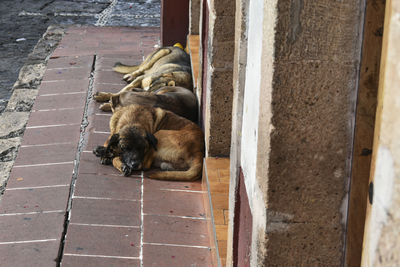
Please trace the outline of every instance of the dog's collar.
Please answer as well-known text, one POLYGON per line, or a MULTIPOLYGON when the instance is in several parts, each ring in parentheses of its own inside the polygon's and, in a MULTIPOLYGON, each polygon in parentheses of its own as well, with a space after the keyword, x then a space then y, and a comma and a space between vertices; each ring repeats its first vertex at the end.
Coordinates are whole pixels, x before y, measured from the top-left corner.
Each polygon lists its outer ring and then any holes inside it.
POLYGON ((176 43, 172 46, 174 47, 178 47, 182 49, 183 51, 184 49, 182 45, 183 44, 177 43, 176 43))

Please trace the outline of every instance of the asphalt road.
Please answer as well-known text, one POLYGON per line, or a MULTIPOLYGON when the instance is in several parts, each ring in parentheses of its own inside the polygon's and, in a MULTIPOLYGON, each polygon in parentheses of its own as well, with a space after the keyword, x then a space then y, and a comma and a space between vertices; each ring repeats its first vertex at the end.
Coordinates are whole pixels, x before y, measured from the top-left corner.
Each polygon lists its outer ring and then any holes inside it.
POLYGON ((26 58, 49 25, 69 25, 73 24, 107 26, 159 26, 160 22, 160 0, 132 0, 130 1, 122 0, 56 0, 0 0, 0 110, 1 113, 7 104, 8 100, 12 93, 12 88, 14 83, 17 79, 20 68, 23 66, 26 58))

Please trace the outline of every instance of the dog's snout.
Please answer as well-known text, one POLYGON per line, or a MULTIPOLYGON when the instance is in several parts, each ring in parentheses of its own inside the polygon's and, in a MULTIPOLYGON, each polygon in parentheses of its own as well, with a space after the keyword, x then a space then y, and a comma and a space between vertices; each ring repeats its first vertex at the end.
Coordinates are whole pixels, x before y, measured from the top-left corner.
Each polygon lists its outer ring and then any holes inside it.
POLYGON ((141 163, 139 162, 134 161, 130 161, 126 163, 127 166, 133 170, 139 170, 141 167, 141 163))
POLYGON ((137 169, 140 167, 140 163, 139 162, 136 162, 132 163, 132 164, 131 168, 136 170, 137 169))

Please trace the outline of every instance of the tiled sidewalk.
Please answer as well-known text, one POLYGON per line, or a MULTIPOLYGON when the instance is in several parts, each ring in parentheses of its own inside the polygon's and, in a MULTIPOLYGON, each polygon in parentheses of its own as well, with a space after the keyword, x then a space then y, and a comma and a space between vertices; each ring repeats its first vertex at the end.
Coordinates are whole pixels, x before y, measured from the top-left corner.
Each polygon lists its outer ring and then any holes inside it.
POLYGON ((207 226, 203 204, 203 192, 200 181, 190 183, 164 182, 147 179, 142 172, 128 178, 123 176, 110 166, 103 166, 91 152, 94 146, 104 143, 109 131, 108 122, 111 114, 100 111, 91 97, 95 91, 117 91, 125 85, 120 74, 115 73, 110 69, 116 61, 132 64, 139 64, 158 42, 159 32, 157 28, 115 28, 71 27, 50 59, 13 168, 4 194, 0 203, 0 266, 109 266, 212 266, 207 226))

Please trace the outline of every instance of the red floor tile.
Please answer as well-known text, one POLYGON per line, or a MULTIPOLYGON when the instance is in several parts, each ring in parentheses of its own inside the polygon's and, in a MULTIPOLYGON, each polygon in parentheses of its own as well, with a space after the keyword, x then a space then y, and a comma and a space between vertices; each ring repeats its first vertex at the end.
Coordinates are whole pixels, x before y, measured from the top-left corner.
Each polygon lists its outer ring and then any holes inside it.
POLYGON ((140 226, 140 202, 138 201, 119 200, 97 199, 86 199, 74 198, 72 203, 71 222, 75 223, 113 225, 134 226, 140 226))
MULTIPOLYGON (((28 214, 8 216, 0 216, 0 242, 30 241, 35 240, 42 240, 53 239, 60 240, 63 229, 65 214, 64 212, 59 212, 55 213, 44 213, 28 214)), ((1 248, 4 245, 0 245, 1 248)))
POLYGON ((104 84, 94 82, 94 87, 93 89, 94 93, 99 92, 109 92, 116 93, 120 91, 127 83, 123 84, 104 84))
POLYGON ((95 69, 99 71, 111 71, 115 63, 119 62, 128 65, 138 65, 142 63, 143 59, 141 55, 136 55, 124 56, 118 57, 113 55, 113 57, 111 57, 97 56, 96 61, 95 69))
POLYGON ((124 267, 139 267, 140 265, 140 260, 136 259, 114 258, 95 257, 79 256, 64 255, 63 257, 62 264, 63 267, 75 267, 79 266, 92 267, 109 267, 113 266, 124 267))
POLYGON ((55 241, 33 243, 21 244, 4 245, 0 245, 0 257, 1 259, 0 266, 8 267, 27 266, 47 266, 45 267, 57 266, 56 261, 58 254, 60 241, 55 241))
POLYGON ((28 121, 27 128, 38 126, 50 126, 54 125, 77 124, 81 125, 83 115, 83 111, 84 107, 80 107, 82 108, 78 108, 70 110, 43 111, 32 112, 28 121))
POLYGON ((127 83, 122 79, 124 75, 113 71, 109 71, 107 70, 105 71, 96 71, 95 73, 95 77, 96 83, 103 84, 120 84, 122 89, 122 87, 127 83))
POLYGON ((83 79, 87 79, 90 77, 91 67, 86 67, 82 68, 73 68, 53 69, 47 69, 43 77, 43 81, 53 81, 64 80, 83 79))
POLYGON ((93 60, 93 56, 74 56, 70 57, 51 57, 47 63, 47 69, 62 68, 75 68, 80 67, 92 69, 93 60))
POLYGON ((37 128, 25 129, 23 140, 21 145, 24 146, 29 145, 33 145, 50 144, 71 142, 77 144, 79 140, 80 134, 80 125, 76 124, 77 125, 72 125, 56 127, 37 128))
POLYGON ((141 178, 139 177, 109 176, 93 174, 80 174, 76 182, 75 192, 74 195, 77 196, 89 197, 106 198, 118 199, 135 200, 140 200, 141 196, 141 178))
MULTIPOLYGON (((87 142, 84 146, 84 150, 87 151, 91 151, 98 146, 100 146, 104 145, 105 141, 106 141, 110 134, 106 133, 95 133, 94 130, 95 129, 89 128, 92 129, 91 132, 88 133, 87 138, 87 142)), ((111 117, 104 117, 109 119, 111 117)))
POLYGON ((77 92, 79 93, 66 94, 56 95, 38 96, 32 109, 33 110, 42 110, 55 109, 80 108, 84 107, 86 100, 86 93, 84 92, 77 92))
POLYGON ((144 179, 144 187, 148 190, 172 189, 176 190, 189 191, 203 191, 201 180, 199 180, 192 182, 187 182, 167 181, 163 181, 151 179, 144 179))
POLYGON ((144 201, 144 213, 154 215, 174 215, 178 216, 199 217, 205 217, 205 211, 203 205, 203 193, 191 193, 175 191, 155 190, 150 190, 144 186, 144 191, 143 195, 144 201))
POLYGON ((93 132, 106 132, 106 133, 110 132, 109 121, 110 123, 110 118, 109 116, 97 115, 93 115, 88 118, 89 122, 89 126, 92 130, 93 128, 93 132))
POLYGON ((197 246, 209 246, 208 231, 206 220, 192 219, 175 217, 144 215, 144 242, 147 243, 173 244, 197 246))
POLYGON ((54 187, 38 188, 26 189, 10 190, 6 190, 2 198, 0 206, 0 214, 22 213, 31 212, 53 211, 60 210, 65 210, 67 206, 70 189, 69 183, 67 186, 54 187))
POLYGON ((139 257, 140 251, 140 228, 122 227, 116 227, 94 226, 69 224, 65 246, 64 253, 69 254, 97 255, 127 257, 139 257))
POLYGON ((74 165, 73 162, 65 164, 45 166, 41 166, 25 168, 13 168, 11 172, 10 177, 7 184, 7 188, 19 188, 24 187, 45 186, 65 184, 71 183, 74 165))
POLYGON ((121 176, 122 174, 116 169, 111 165, 102 165, 100 162, 100 158, 97 157, 90 151, 86 152, 83 152, 81 155, 79 167, 79 173, 82 174, 91 174, 110 175, 121 176))
POLYGON ((62 81, 42 81, 38 91, 39 95, 57 94, 68 93, 81 92, 85 92, 85 94, 88 89, 89 85, 89 79, 72 79, 74 80, 62 81))
POLYGON ((176 267, 185 266, 201 266, 208 267, 213 266, 211 259, 211 254, 209 248, 174 247, 170 246, 151 245, 145 244, 143 248, 143 266, 151 266, 168 267, 172 266, 176 267))
POLYGON ((66 162, 70 162, 74 160, 76 156, 77 147, 77 143, 70 143, 66 144, 60 144, 39 146, 23 147, 20 148, 14 166, 41 164, 57 163, 66 162))

